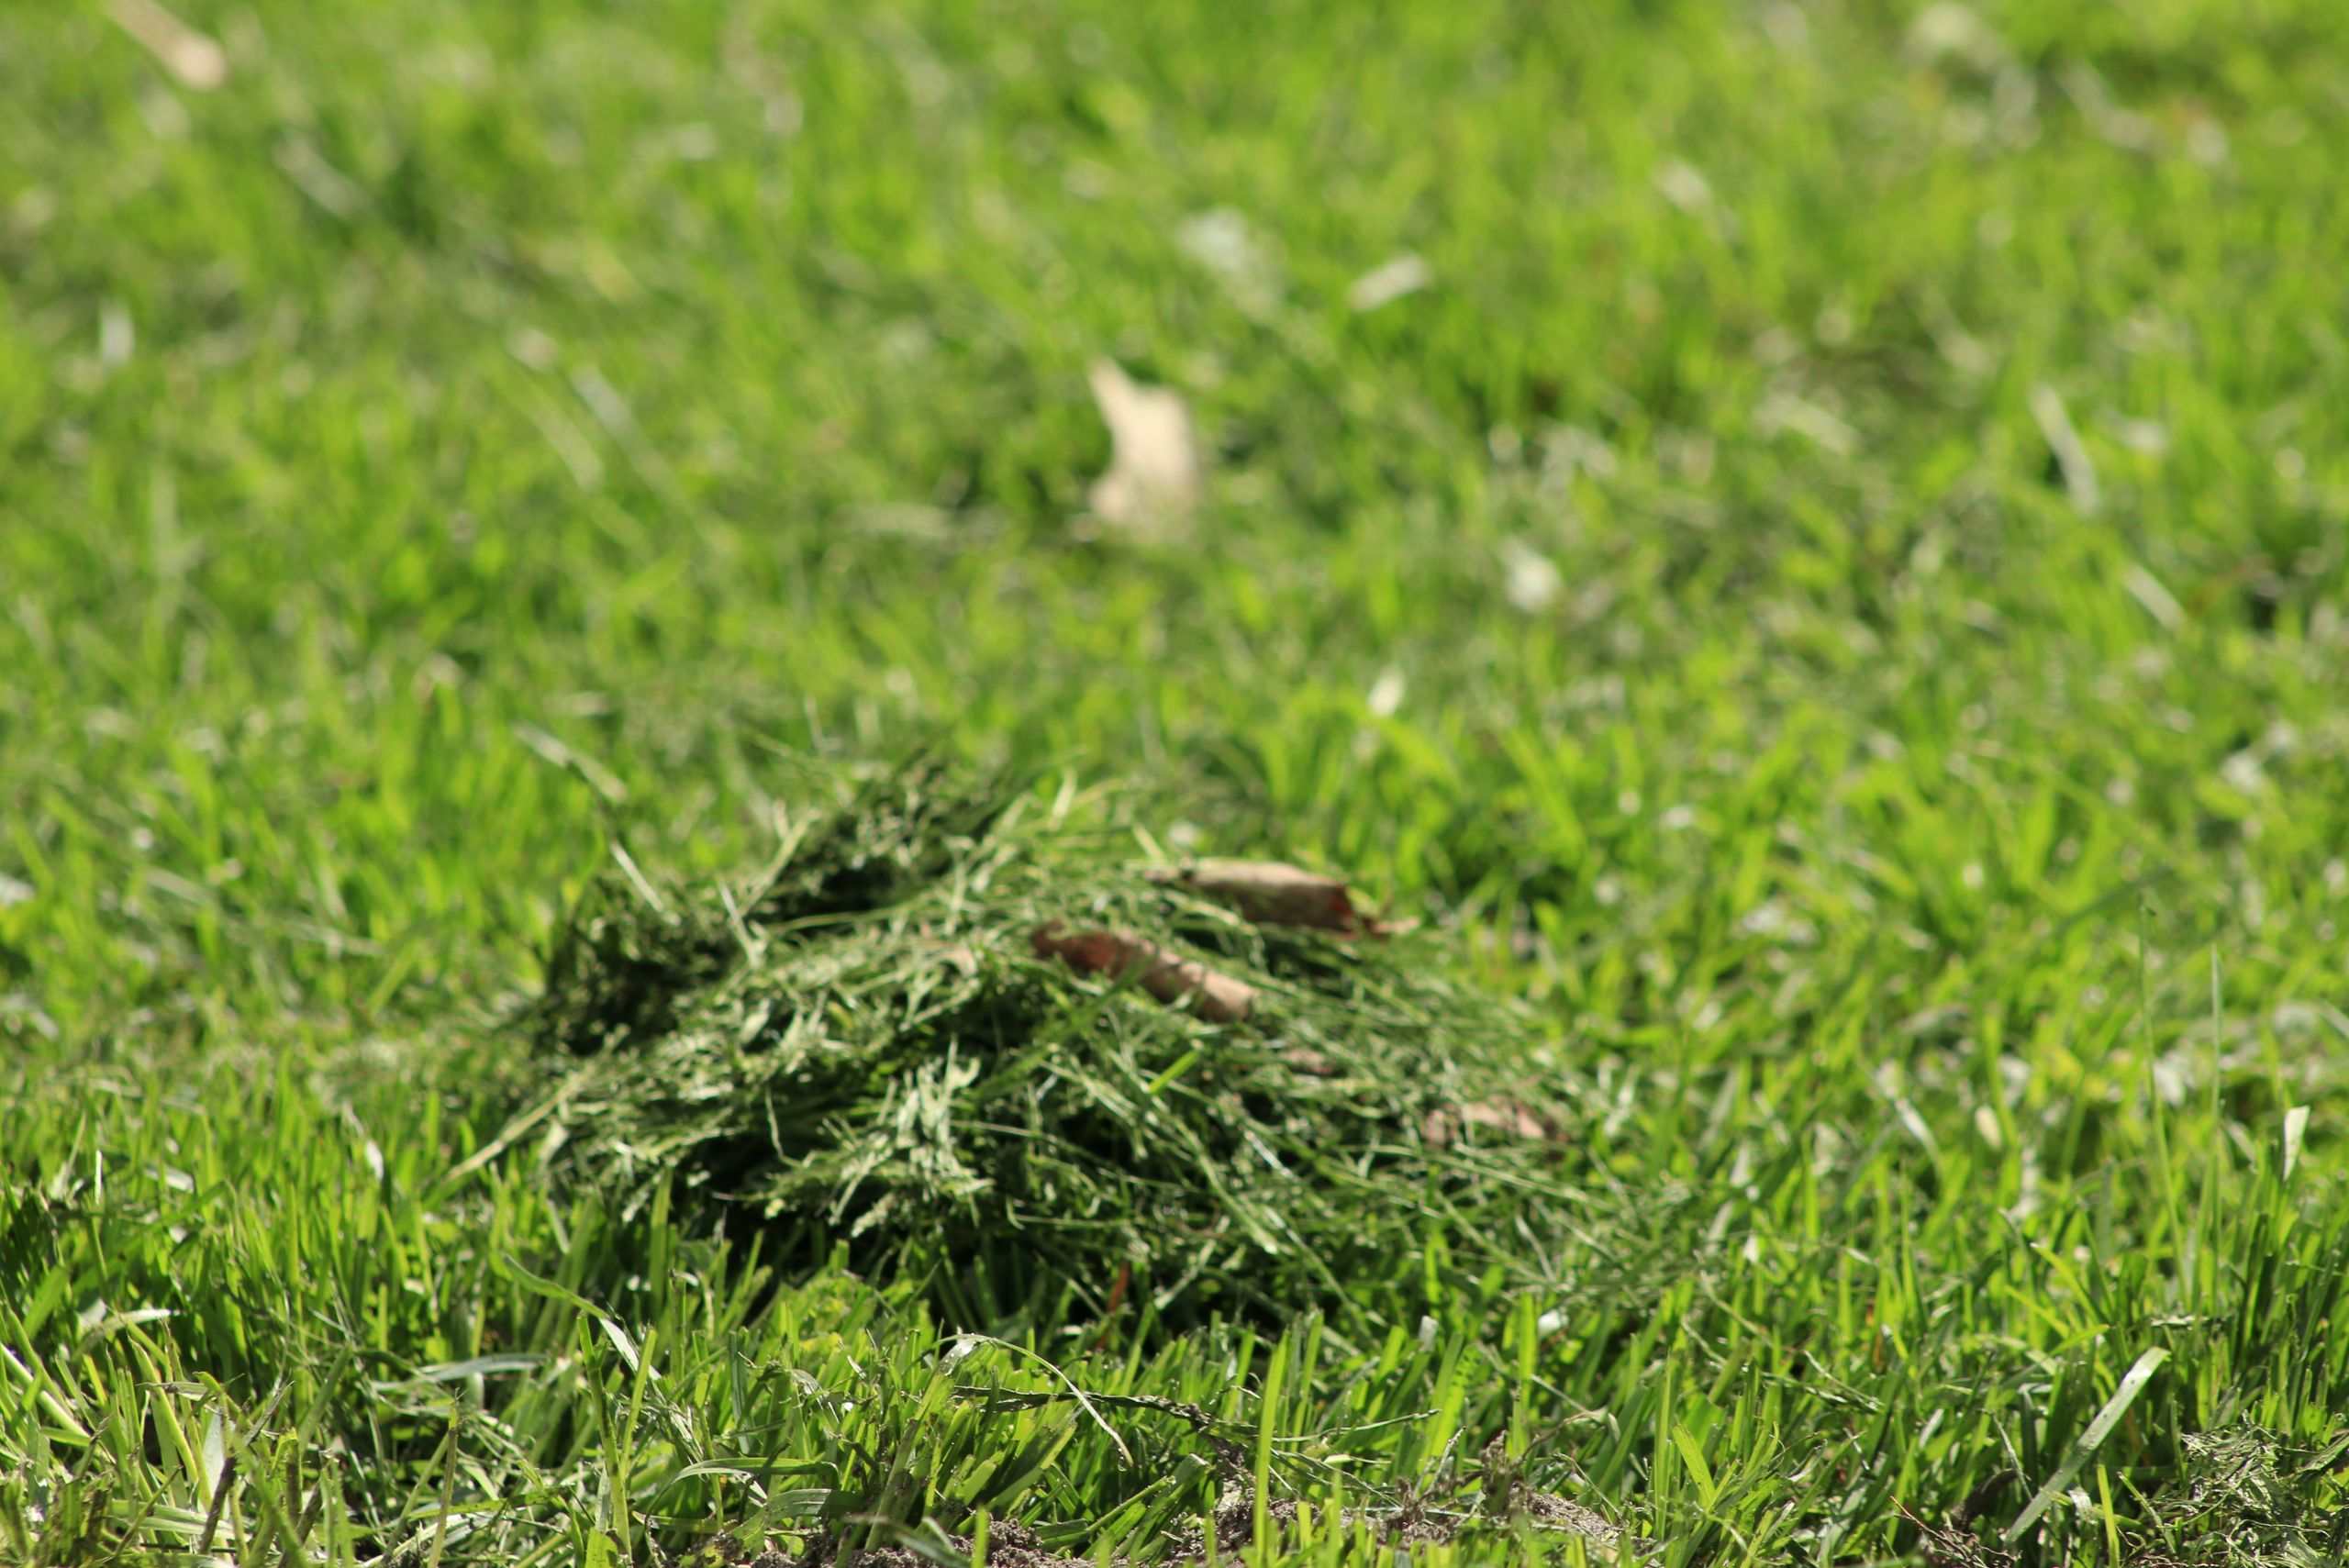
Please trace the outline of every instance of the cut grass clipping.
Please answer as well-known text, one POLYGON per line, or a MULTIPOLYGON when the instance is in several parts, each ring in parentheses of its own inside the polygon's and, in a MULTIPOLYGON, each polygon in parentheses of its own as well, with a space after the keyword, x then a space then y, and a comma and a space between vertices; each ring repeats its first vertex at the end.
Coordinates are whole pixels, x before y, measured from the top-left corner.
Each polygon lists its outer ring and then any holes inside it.
POLYGON ((1534 1086, 1531 1019, 1450 982, 1432 939, 1388 932, 1356 911, 1342 884, 1276 864, 1150 861, 1147 836, 1095 825, 1004 787, 918 762, 875 778, 828 819, 804 826, 759 874, 696 888, 661 881, 626 856, 587 893, 557 945, 537 1024, 557 1080, 494 1147, 537 1140, 542 1162, 640 1207, 658 1189, 749 1207, 785 1230, 781 1258, 819 1264, 841 1243, 876 1278, 927 1273, 950 1316, 998 1330, 1050 1304, 1027 1302, 1048 1280, 1073 1279, 1099 1313, 1138 1308, 1178 1325, 1219 1309, 1284 1318, 1393 1278, 1392 1260, 1435 1241, 1472 1255, 1534 1195, 1557 1190, 1563 1091, 1534 1086))

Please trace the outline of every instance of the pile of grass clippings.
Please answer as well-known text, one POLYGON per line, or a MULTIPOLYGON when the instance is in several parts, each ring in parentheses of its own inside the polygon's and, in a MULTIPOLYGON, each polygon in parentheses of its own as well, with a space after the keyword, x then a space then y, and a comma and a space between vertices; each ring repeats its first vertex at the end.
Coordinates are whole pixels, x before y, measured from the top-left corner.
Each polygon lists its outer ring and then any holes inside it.
POLYGON ((499 1143, 537 1140, 542 1165, 642 1202, 659 1191, 774 1223, 785 1254, 817 1260, 845 1242, 860 1268, 891 1276, 926 1269, 970 1319, 1004 1321, 1045 1281, 1071 1280, 1104 1312, 1138 1303, 1172 1316, 1359 1296, 1432 1242, 1470 1254, 1559 1185, 1566 1087, 1532 1066, 1531 1020, 1450 979, 1439 939, 1382 929, 1354 910, 1341 884, 1272 865, 1184 867, 1141 857, 1143 837, 991 781, 919 762, 876 778, 751 876, 699 887, 656 877, 625 856, 583 898, 556 946, 536 1028, 556 1081, 499 1143))

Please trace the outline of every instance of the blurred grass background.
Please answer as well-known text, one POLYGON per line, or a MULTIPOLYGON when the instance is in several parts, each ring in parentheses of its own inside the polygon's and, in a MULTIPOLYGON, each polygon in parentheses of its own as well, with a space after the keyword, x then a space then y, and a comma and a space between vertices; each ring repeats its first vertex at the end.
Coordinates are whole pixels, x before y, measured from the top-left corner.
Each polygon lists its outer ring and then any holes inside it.
MULTIPOLYGON (((1146 783, 1142 824, 1178 850, 1273 851, 1338 867, 1464 935, 1478 976, 1545 1009, 1562 1057, 1622 1093, 1625 1173, 1728 1204, 1742 1140, 1815 1160, 1854 1195, 1856 1256, 1886 1260, 1911 1200, 1947 1221, 1954 1270, 2099 1191, 2099 1259, 2135 1251, 2189 1281, 2176 1204, 2210 1157, 2280 1162, 2286 1107, 2311 1107, 2294 1156, 2309 1225, 2335 1226, 2343 961, 2345 360, 2344 16, 2311 0, 1931 6, 1798 0, 1408 6, 402 4, 186 6, 229 66, 217 90, 193 91, 95 4, 0 9, 0 1031, 22 1090, 0 1116, 11 1180, 79 1192, 94 1152, 164 1136, 96 1082, 211 1106, 215 1136, 252 1118, 359 1128, 328 1163, 405 1147, 423 1184, 495 1129, 499 1011, 532 986, 555 919, 614 838, 690 874, 762 855, 820 760, 881 756, 918 738, 1146 783), (1189 399, 1216 462, 1187 538, 1140 541, 1083 513, 1109 449, 1084 372, 1101 354, 1189 399), (1371 275, 1425 285, 1361 310, 1371 275)), ((2082 1365, 2100 1401, 2122 1365, 2018 1307, 1998 1330, 2082 1365)), ((2343 1396, 2331 1369, 2261 1419, 2321 1445, 2343 1396)), ((1926 1469, 1937 1507, 1987 1473, 1988 1426, 1926 1469)), ((92 1240, 60 1254, 75 1306, 123 1289, 92 1240)))
MULTIPOLYGON (((2002 744, 2124 806, 2075 808, 2181 849, 2261 815, 2216 769, 2294 722, 2293 767, 2333 771, 2318 692, 2338 628, 2339 205, 2326 133, 2343 83, 2318 9, 2048 7, 1926 28, 1896 8, 1464 9, 1447 15, 985 10, 850 17, 788 7, 463 7, 223 13, 231 84, 186 93, 94 6, 17 13, 9 39, 6 388, 11 810, 19 876, 43 892, 9 927, 52 1018, 209 993, 295 1008, 420 998, 453 962, 518 980, 603 822, 596 787, 515 735, 527 723, 601 765, 604 796, 695 861, 764 833, 761 746, 874 748, 939 724, 966 743, 1205 776, 1239 837, 1296 843, 1406 891, 1497 906, 1523 888, 1572 922, 1611 860, 1637 904, 1669 838, 1659 817, 1804 757, 1776 808, 1809 820, 1880 773, 1944 817, 1890 857, 1963 933, 2041 879, 2102 885, 2102 861, 1987 852, 1979 792, 1931 763, 1952 745, 2002 744), (1192 544, 1137 550, 1069 525, 1108 450, 1081 369, 1105 351, 1190 395, 1223 461, 1192 544), (2101 512, 2076 515, 2028 401, 2053 386, 2100 476, 2101 512), (1403 250, 1425 257, 1432 286, 1356 316, 1346 285, 1403 250), (1221 210, 1240 244, 1220 275, 1185 249, 1185 224, 1221 210), (2161 584, 2169 627, 2126 591, 2132 567, 2161 584), (1407 682, 1392 715, 1363 706, 1387 667, 1407 682)), ((2275 868, 2340 834, 2321 791, 2241 857, 2275 868)), ((2286 917, 2332 891, 2307 869, 2267 888, 2286 917)))

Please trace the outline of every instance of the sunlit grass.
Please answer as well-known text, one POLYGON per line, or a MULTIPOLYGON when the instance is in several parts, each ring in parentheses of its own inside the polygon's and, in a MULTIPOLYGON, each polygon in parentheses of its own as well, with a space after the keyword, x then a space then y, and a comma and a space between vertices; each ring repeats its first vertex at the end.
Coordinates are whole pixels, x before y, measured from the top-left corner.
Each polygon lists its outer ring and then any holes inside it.
MULTIPOLYGON (((1976 1526, 1992 1543, 2076 1459, 2015 1548, 2044 1561, 2323 1549, 2340 1455, 2344 768, 2344 21, 2322 4, 1416 6, 609 5, 186 6, 228 74, 200 92, 95 4, 0 17, 0 1557, 96 1562, 113 1553, 586 1562, 763 1516, 802 1542, 869 1507, 962 1535, 979 1505, 1074 1553, 1157 1551, 1219 1499, 1215 1446, 1163 1409, 1030 1402, 1013 1423, 948 1390, 909 1282, 758 1273, 751 1243, 547 1184, 527 1148, 455 1177, 533 1083, 508 1018, 614 837, 659 872, 703 881, 773 853, 779 816, 827 806, 838 764, 927 740, 1091 783, 1134 776, 1134 820, 1175 852, 1276 852, 1347 872, 1431 927, 1467 977, 1532 1006, 1555 1067, 1611 1106, 1587 1131, 1611 1222, 1524 1236, 1520 1269, 1472 1277, 1437 1247, 1394 1258, 1385 1306, 1286 1329, 1286 1394, 1259 1420, 1268 1327, 1097 1336, 1085 1280, 1033 1306, 1033 1344, 1088 1390, 1200 1401, 1244 1448, 1270 1431, 1274 1493, 1482 1512, 1457 1552, 1557 1559, 1585 1550, 1508 1518, 1506 1472, 1595 1507, 1675 1561, 1826 1562, 1908 1551, 2002 1469, 1976 1526), (1110 450, 1085 376, 1099 355, 1189 400, 1212 463, 1188 531, 1141 541, 1083 511, 1110 450), (2152 1350, 2169 1351, 2090 1454, 2067 1451, 2152 1350), (894 1459, 952 1429, 917 1497, 894 1459), (1068 1442, 1018 1487, 1006 1479, 1044 1431, 1068 1442)), ((959 1379, 1066 1391, 1030 1356, 985 1350, 959 1379)))

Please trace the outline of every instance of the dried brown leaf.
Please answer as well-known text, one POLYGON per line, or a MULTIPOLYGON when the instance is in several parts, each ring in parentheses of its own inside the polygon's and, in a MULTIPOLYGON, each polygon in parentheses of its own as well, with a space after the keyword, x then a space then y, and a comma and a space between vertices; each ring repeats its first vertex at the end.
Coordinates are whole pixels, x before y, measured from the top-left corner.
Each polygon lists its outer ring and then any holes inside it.
POLYGON ((1186 1002, 1193 1013, 1211 1022, 1235 1022, 1247 1017, 1258 994, 1254 987, 1132 934, 1094 929, 1067 931, 1055 921, 1038 928, 1030 940, 1040 956, 1058 956, 1081 973, 1120 976, 1139 971, 1135 982, 1162 1004, 1186 1002))
POLYGON ((1174 532, 1196 506, 1203 486, 1202 465, 1190 412, 1180 395, 1169 389, 1139 385, 1114 361, 1101 358, 1089 366, 1088 375, 1097 406, 1113 439, 1111 468, 1090 488, 1089 503, 1094 512, 1107 521, 1144 532, 1174 532))
POLYGON ((1497 1098, 1470 1103, 1459 1108, 1461 1117, 1467 1123, 1510 1133, 1526 1139, 1542 1139, 1550 1135, 1550 1128, 1525 1107, 1512 1101, 1497 1098))
POLYGON ((1353 934, 1382 936, 1409 929, 1408 925, 1378 923, 1355 907, 1345 881, 1278 862, 1206 859, 1180 868, 1155 868, 1144 873, 1153 881, 1185 887, 1231 907, 1254 923, 1296 926, 1353 934))

